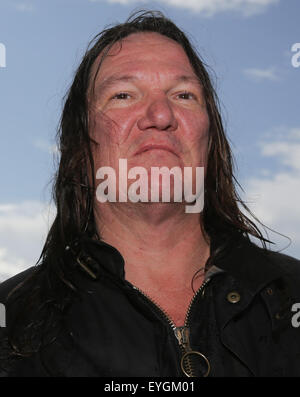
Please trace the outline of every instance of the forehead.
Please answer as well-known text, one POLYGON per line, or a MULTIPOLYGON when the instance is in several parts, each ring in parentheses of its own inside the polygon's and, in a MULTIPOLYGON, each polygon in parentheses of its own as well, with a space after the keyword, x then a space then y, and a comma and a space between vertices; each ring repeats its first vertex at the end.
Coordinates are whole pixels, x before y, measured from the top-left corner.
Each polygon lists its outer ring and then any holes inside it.
POLYGON ((144 56, 150 58, 155 58, 156 54, 161 53, 161 51, 166 51, 164 54, 164 58, 169 58, 175 56, 183 58, 187 61, 189 61, 183 49, 180 44, 170 38, 155 32, 147 32, 143 33, 135 33, 128 36, 122 40, 121 51, 120 48, 120 42, 115 43, 115 44, 110 51, 109 55, 119 55, 121 58, 127 54, 135 53, 135 54, 144 56))
POLYGON ((101 56, 100 54, 94 64, 92 70, 93 75, 97 74, 96 81, 102 81, 111 75, 117 73, 130 73, 138 75, 146 72, 153 73, 167 73, 171 74, 186 73, 195 75, 194 71, 184 50, 178 43, 171 39, 158 33, 150 32, 144 33, 135 33, 128 36, 120 42, 115 43, 110 50, 108 54, 103 61, 99 70, 97 71, 101 56))

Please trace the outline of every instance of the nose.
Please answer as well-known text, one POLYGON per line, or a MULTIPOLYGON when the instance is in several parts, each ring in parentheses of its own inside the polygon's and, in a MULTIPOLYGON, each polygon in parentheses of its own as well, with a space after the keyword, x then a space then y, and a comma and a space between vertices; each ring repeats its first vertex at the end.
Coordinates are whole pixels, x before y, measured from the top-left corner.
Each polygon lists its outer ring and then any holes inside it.
POLYGON ((152 97, 147 104, 145 111, 142 117, 138 121, 138 128, 143 131, 151 128, 156 129, 163 131, 174 131, 178 128, 178 123, 174 114, 171 106, 167 98, 163 95, 157 95, 159 96, 152 97))

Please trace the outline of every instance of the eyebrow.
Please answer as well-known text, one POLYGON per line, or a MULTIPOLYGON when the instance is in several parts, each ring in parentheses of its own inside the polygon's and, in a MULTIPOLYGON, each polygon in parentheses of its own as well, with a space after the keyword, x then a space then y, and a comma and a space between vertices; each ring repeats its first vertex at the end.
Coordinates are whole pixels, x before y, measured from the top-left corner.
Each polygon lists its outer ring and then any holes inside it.
POLYGON ((97 91, 102 90, 108 89, 109 88, 117 83, 122 82, 132 82, 139 79, 136 76, 132 75, 126 75, 116 76, 112 75, 99 84, 98 88, 97 86, 97 91))
MULTIPOLYGON (((96 88, 97 93, 105 90, 108 89, 116 84, 120 82, 134 82, 140 80, 137 76, 131 75, 124 75, 118 76, 116 75, 112 75, 99 84, 96 88)), ((189 83, 197 83, 197 85, 201 86, 201 84, 197 76, 189 75, 176 75, 178 76, 174 76, 173 81, 178 83, 182 82, 189 83)))

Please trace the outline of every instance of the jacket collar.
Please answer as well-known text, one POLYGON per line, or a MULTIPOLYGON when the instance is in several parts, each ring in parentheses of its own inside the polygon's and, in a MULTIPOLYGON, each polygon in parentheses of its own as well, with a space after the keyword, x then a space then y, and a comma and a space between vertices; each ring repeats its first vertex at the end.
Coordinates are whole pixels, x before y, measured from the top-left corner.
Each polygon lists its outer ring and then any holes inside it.
MULTIPOLYGON (((283 272, 281 268, 273 263, 267 250, 262 249, 250 241, 244 238, 236 238, 221 257, 217 258, 213 268, 226 272, 239 282, 239 284, 243 286, 253 295, 265 285, 276 279, 281 277, 283 272)), ((96 280, 103 271, 111 276, 124 280, 125 276, 124 263, 124 259, 119 251, 114 247, 102 241, 92 239, 84 235, 80 240, 80 249, 77 258, 77 263, 81 264, 86 267, 85 271, 91 270, 96 280)), ((216 240, 211 243, 216 245, 216 240)))
POLYGON ((101 278, 103 271, 111 276, 116 277, 123 280, 125 277, 125 264, 124 259, 119 251, 114 247, 104 242, 104 241, 92 239, 86 236, 82 236, 79 240, 76 255, 76 264, 93 278, 96 279, 101 278))
MULTIPOLYGON (((264 286, 283 275, 283 270, 272 261, 269 255, 269 251, 257 246, 246 238, 240 238, 231 243, 229 247, 221 257, 217 258, 213 268, 210 270, 214 270, 226 272, 239 282, 239 284, 243 286, 253 295, 264 286)), ((77 255, 77 264, 82 264, 81 268, 87 272, 91 271, 95 276, 91 278, 97 279, 103 271, 111 276, 124 280, 125 276, 124 263, 124 259, 119 251, 114 247, 102 241, 92 239, 84 235, 80 240, 80 249, 77 255)))

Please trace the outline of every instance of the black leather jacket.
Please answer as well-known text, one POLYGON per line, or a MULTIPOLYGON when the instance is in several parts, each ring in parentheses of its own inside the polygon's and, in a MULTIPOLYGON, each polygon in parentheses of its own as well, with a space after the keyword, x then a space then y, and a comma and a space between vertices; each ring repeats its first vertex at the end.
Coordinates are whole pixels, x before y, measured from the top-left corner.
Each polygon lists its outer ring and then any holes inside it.
MULTIPOLYGON (((100 266, 95 280, 90 273, 77 270, 80 287, 80 299, 76 299, 63 317, 63 331, 48 345, 29 357, 12 360, 9 365, 0 353, 1 376, 93 376, 100 377, 129 376, 161 377, 174 376, 198 376, 221 377, 254 376, 300 376, 300 328, 292 325, 292 305, 300 301, 300 261, 284 255, 263 250, 248 242, 234 249, 206 274, 206 280, 192 302, 184 326, 176 328, 164 313, 152 302, 124 279, 124 262, 118 251, 109 245, 90 240, 86 245, 86 253, 100 266)), ((8 292, 34 270, 32 268, 0 284, 0 302, 4 303, 8 292)), ((0 328, 2 341, 6 338, 8 328, 0 328)), ((7 322, 13 316, 8 305, 7 322)))

